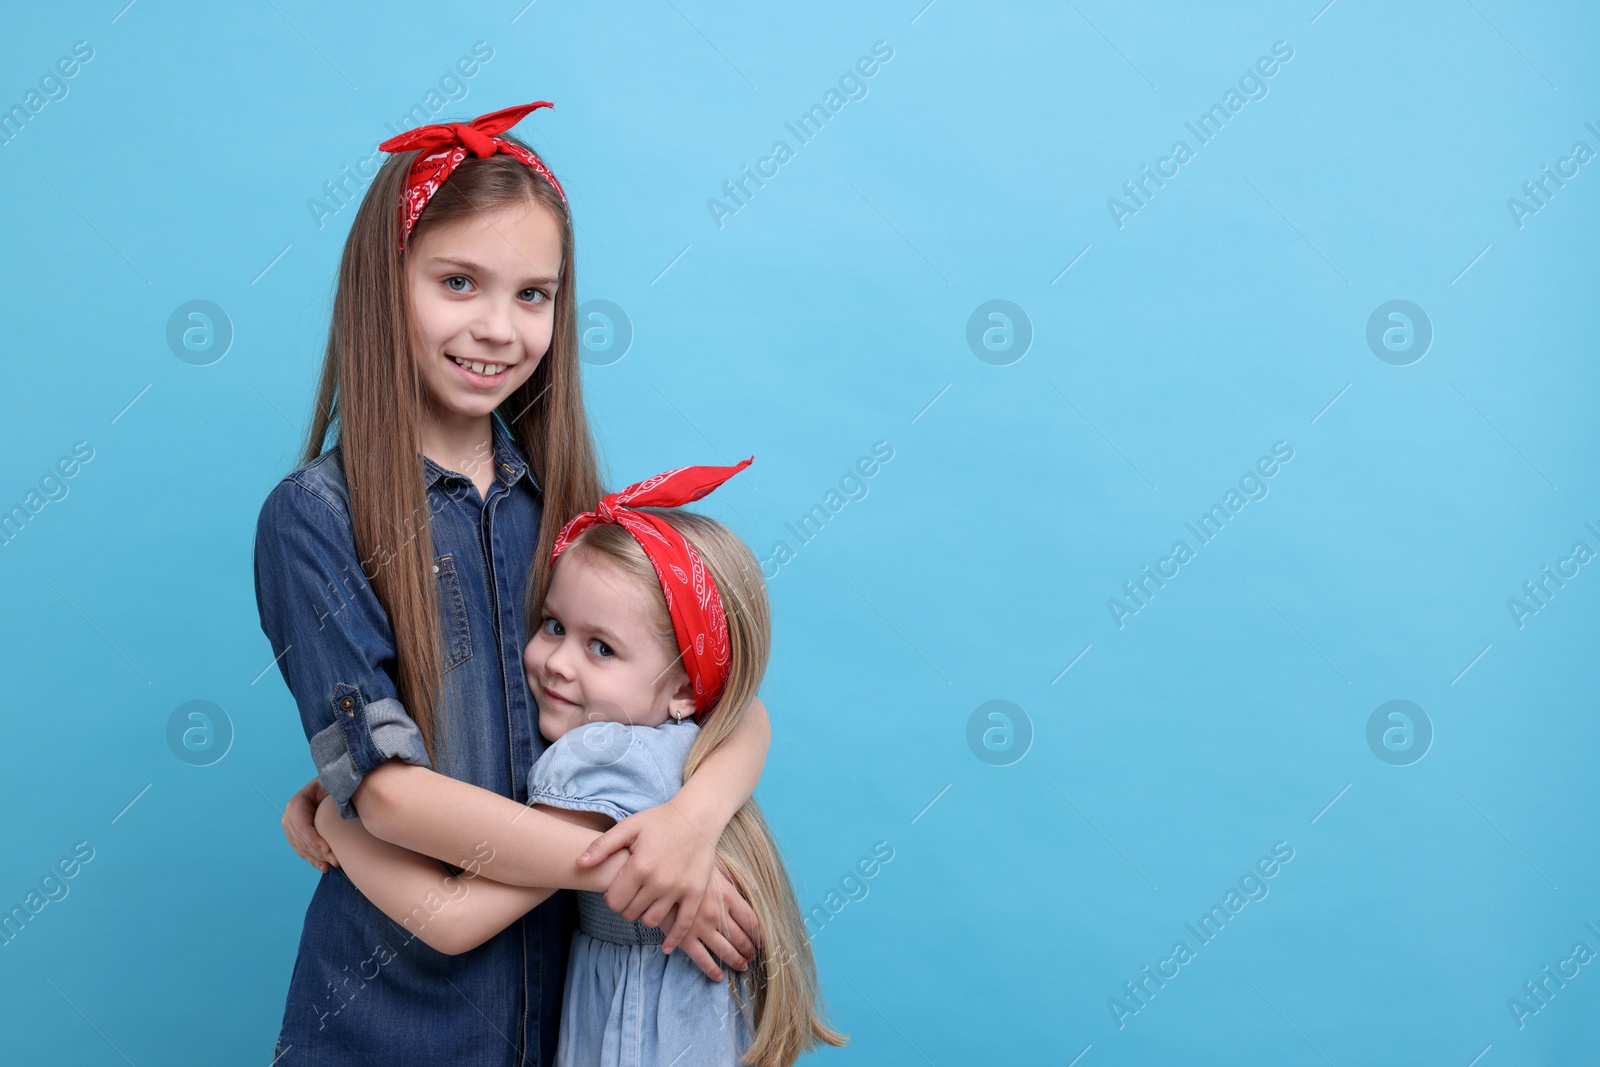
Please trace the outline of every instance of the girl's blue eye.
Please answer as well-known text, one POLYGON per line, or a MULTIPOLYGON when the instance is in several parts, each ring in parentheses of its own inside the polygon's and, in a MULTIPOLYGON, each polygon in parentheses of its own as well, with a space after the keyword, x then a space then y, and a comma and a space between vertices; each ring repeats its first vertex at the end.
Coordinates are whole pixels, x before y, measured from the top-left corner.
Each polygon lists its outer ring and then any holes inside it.
POLYGON ((543 298, 539 303, 548 302, 549 298, 547 294, 545 294, 543 290, 535 288, 524 289, 520 295, 531 303, 535 302, 527 294, 535 294, 543 298))
POLYGON ((565 633, 559 621, 553 617, 546 617, 541 628, 546 633, 552 636, 561 636, 565 633))
POLYGON ((471 281, 462 275, 454 275, 444 278, 444 284, 454 292, 461 292, 466 291, 451 284, 457 281, 466 282, 469 286, 471 281))
POLYGON ((596 655, 602 658, 608 658, 614 655, 614 651, 604 642, 599 639, 591 639, 590 644, 592 647, 596 647, 601 651, 596 651, 596 655))

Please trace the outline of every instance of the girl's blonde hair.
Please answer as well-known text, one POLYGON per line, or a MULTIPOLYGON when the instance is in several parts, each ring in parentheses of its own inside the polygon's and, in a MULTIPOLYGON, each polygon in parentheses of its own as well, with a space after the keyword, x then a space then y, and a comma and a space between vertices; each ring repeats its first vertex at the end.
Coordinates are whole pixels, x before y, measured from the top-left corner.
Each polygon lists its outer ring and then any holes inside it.
MULTIPOLYGON (((443 671, 439 615, 427 491, 418 459, 426 393, 411 347, 409 290, 400 243, 399 204, 416 150, 390 154, 365 193, 345 243, 314 414, 301 462, 320 456, 334 428, 348 487, 356 549, 363 573, 387 613, 395 638, 398 697, 418 726, 436 769, 444 736, 444 709, 435 705, 443 671)), ((551 345, 531 377, 504 402, 498 411, 527 457, 544 500, 540 532, 524 594, 528 617, 542 601, 554 539, 565 521, 596 506, 604 490, 581 393, 573 229, 569 211, 554 187, 512 156, 465 159, 432 197, 405 242, 409 250, 434 226, 511 204, 541 205, 559 224, 562 248, 551 345)), ((512 135, 499 137, 528 148, 512 135)))
MULTIPOLYGON (((814 957, 793 888, 769 828, 753 798, 738 810, 718 841, 717 855, 758 917, 764 942, 747 973, 728 971, 753 1039, 742 1062, 760 1067, 787 1067, 819 1043, 843 1046, 847 1038, 827 1025, 821 1007, 814 957)), ((682 776, 686 781, 709 754, 733 732, 757 694, 767 664, 771 642, 770 610, 759 564, 744 542, 724 525, 704 515, 680 509, 639 508, 671 523, 698 551, 717 586, 728 622, 731 660, 725 687, 717 702, 700 718, 700 731, 686 758, 682 776)), ((616 566, 623 574, 654 592, 656 630, 668 649, 677 650, 676 640, 657 573, 637 541, 622 526, 602 522, 586 529, 563 555, 580 549, 616 566)))

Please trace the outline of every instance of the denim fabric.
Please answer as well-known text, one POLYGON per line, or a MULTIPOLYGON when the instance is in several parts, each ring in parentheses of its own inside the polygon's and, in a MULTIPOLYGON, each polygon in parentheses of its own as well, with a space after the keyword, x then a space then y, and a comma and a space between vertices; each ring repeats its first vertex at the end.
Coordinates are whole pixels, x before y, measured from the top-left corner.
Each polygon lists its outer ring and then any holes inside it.
MULTIPOLYGON (((277 1048, 277 1066, 433 1063, 547 1066, 554 1058, 569 933, 576 923, 572 893, 563 890, 481 947, 455 957, 438 953, 380 913, 336 867, 321 877, 306 913, 277 1048)), ((397 697, 393 629, 357 558, 340 453, 336 447, 288 475, 272 490, 260 512, 255 543, 255 580, 261 624, 298 709, 319 775, 345 817, 355 817, 351 798, 364 775, 391 757, 428 766, 420 733, 397 697)), ((542 515, 542 495, 524 456, 498 417, 493 419, 497 479, 484 497, 468 478, 419 456, 427 491, 446 671, 441 689, 453 686, 456 696, 444 716, 448 744, 437 771, 525 802, 524 771, 545 749, 520 658, 528 633, 523 600, 542 515)))
MULTIPOLYGON (((660 951, 661 931, 628 921, 606 907, 603 893, 579 893, 580 928, 573 934, 556 1059, 556 1067, 711 1067, 736 1065, 752 1040, 730 981, 711 981, 682 950, 665 955, 660 951)), ((668 721, 654 728, 596 721, 574 728, 550 746, 529 773, 528 803, 601 813, 619 819, 666 801, 681 787, 683 763, 699 732, 696 723, 668 721)))

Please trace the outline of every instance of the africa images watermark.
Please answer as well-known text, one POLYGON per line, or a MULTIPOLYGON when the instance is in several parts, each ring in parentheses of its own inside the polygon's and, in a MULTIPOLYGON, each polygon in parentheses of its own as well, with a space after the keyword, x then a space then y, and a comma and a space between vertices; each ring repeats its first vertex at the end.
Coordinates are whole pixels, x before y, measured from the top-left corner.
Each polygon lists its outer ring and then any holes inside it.
MULTIPOLYGON (((1554 971, 1548 963, 1543 965, 1537 982, 1530 980, 1523 982, 1523 993, 1507 998, 1507 1007, 1518 1030, 1525 1029, 1528 1019, 1540 1014, 1566 985, 1580 974, 1581 968, 1595 959, 1597 954, 1585 941, 1580 940, 1574 943, 1568 955, 1557 960, 1554 971)), ((1600 938, 1600 928, 1588 920, 1583 924, 1590 932, 1600 938)))
POLYGON ((1276 876, 1295 856, 1295 850, 1286 840, 1273 843, 1270 855, 1263 855, 1237 879, 1237 887, 1228 887, 1221 903, 1215 903, 1194 922, 1185 922, 1185 928, 1196 940, 1193 948, 1183 939, 1176 940, 1168 955, 1156 961, 1154 971, 1148 963, 1141 968, 1140 976, 1123 984, 1123 995, 1108 998, 1107 1007, 1119 1030, 1125 1029, 1127 1019, 1148 1007, 1156 995, 1168 982, 1181 974, 1181 968, 1196 959, 1199 949, 1209 944, 1248 903, 1265 900, 1270 891, 1268 881, 1276 876))
POLYGON ((95 55, 94 47, 81 39, 73 44, 70 54, 62 56, 36 80, 36 87, 30 87, 24 94, 21 101, 0 111, 0 145, 9 145, 32 119, 51 103, 64 100, 70 92, 69 82, 95 55))
MULTIPOLYGON (((420 102, 415 103, 395 121, 384 123, 393 136, 429 122, 449 103, 458 103, 466 99, 470 91, 469 80, 494 58, 494 48, 481 39, 472 45, 471 54, 461 56, 440 75, 435 86, 429 86, 420 102)), ((365 188, 376 175, 386 153, 375 147, 371 154, 357 161, 353 171, 349 164, 342 165, 338 177, 324 182, 321 196, 307 199, 307 207, 318 230, 324 229, 327 220, 360 200, 365 188)))
MULTIPOLYGON (((1570 180, 1578 176, 1581 167, 1596 157, 1596 152, 1584 140, 1576 140, 1566 156, 1557 159, 1553 173, 1549 164, 1541 164, 1541 176, 1523 183, 1521 196, 1507 198, 1506 206, 1513 222, 1518 230, 1524 229, 1527 218, 1537 215, 1570 180)), ((1585 121, 1585 128, 1600 141, 1600 130, 1593 121, 1585 121)))
POLYGON ((808 940, 812 939, 851 902, 865 900, 870 891, 869 881, 877 876, 885 866, 895 858, 895 848, 885 840, 879 840, 873 846, 870 855, 862 856, 838 881, 838 888, 829 888, 822 901, 803 915, 808 940))
POLYGON ((9 946, 48 904, 64 900, 70 892, 69 882, 79 874, 83 866, 93 860, 96 854, 92 845, 84 839, 74 844, 70 855, 63 855, 40 877, 36 888, 30 887, 19 904, 0 914, 0 946, 9 946))
POLYGON ((776 578, 783 566, 796 558, 798 550, 813 541, 827 524, 851 502, 865 499, 870 491, 867 481, 875 476, 894 458, 895 452, 890 442, 881 439, 872 445, 871 454, 858 457, 853 467, 846 470, 837 481, 838 489, 829 488, 821 502, 815 503, 793 522, 785 522, 785 529, 794 537, 796 545, 792 547, 785 539, 776 540, 768 554, 759 560, 763 575, 769 581, 776 578))
MULTIPOLYGON (((871 54, 859 57, 852 68, 848 68, 837 78, 837 88, 829 86, 820 103, 815 103, 795 120, 784 124, 799 146, 804 146, 821 133, 831 119, 842 111, 848 102, 864 100, 869 92, 867 81, 876 75, 894 56, 894 48, 881 39, 872 45, 871 54)), ((767 154, 756 161, 753 174, 751 165, 741 165, 741 177, 724 182, 723 190, 726 200, 715 197, 707 198, 707 209, 718 230, 724 229, 726 218, 739 213, 770 180, 776 178, 783 166, 795 158, 797 150, 781 139, 773 143, 767 154)))
MULTIPOLYGON (((1506 605, 1509 613, 1518 631, 1525 628, 1527 618, 1537 615, 1569 581, 1578 576, 1583 565, 1595 558, 1595 550, 1581 539, 1573 543, 1568 555, 1556 560, 1554 573, 1550 564, 1542 564, 1539 577, 1523 581, 1523 594, 1507 598, 1506 605)), ((1585 522, 1584 527, 1600 539, 1600 531, 1593 522, 1585 522)))
MULTIPOLYGON (((1195 538, 1200 548, 1209 544, 1247 503, 1265 499, 1270 491, 1267 484, 1294 456, 1294 449, 1288 442, 1280 440, 1274 443, 1270 456, 1264 455, 1238 479, 1237 488, 1229 487, 1220 503, 1215 503, 1192 522, 1186 522, 1185 527, 1195 538)), ((1197 557, 1197 548, 1191 548, 1186 540, 1180 538, 1170 548, 1168 554, 1157 561, 1153 572, 1149 563, 1142 566, 1140 578, 1124 582, 1125 599, 1119 596, 1108 598, 1106 605, 1113 621, 1119 630, 1124 629, 1128 618, 1140 613, 1166 584, 1180 574, 1181 567, 1197 557)))
MULTIPOLYGON (((1248 102, 1264 100, 1269 92, 1268 83, 1294 56, 1294 48, 1280 39, 1273 44, 1270 56, 1262 56, 1238 78, 1237 89, 1230 87, 1220 101, 1204 111, 1193 121, 1184 124, 1199 146, 1205 146, 1220 133, 1234 115, 1242 111, 1248 102)), ((1168 154, 1157 160, 1154 170, 1147 164, 1141 166, 1140 177, 1125 181, 1122 187, 1126 201, 1113 196, 1105 202, 1111 219, 1119 231, 1125 227, 1125 219, 1138 214, 1167 182, 1180 174, 1181 167, 1195 158, 1196 148, 1181 139, 1174 142, 1168 154)))
POLYGON ((95 455, 94 447, 85 440, 79 440, 72 446, 71 455, 63 455, 38 478, 36 489, 30 486, 20 502, 0 511, 0 546, 9 546, 22 531, 49 503, 64 500, 70 491, 69 483, 95 455))
POLYGON ((340 1014, 368 985, 379 978, 384 967, 420 938, 421 930, 448 905, 464 899, 470 891, 470 881, 481 873, 483 865, 495 859, 495 850, 485 840, 474 845, 474 855, 458 868, 462 873, 446 875, 440 891, 430 890, 422 901, 417 902, 405 919, 397 925, 405 934, 397 950, 382 936, 376 935, 371 954, 356 964, 356 971, 352 974, 349 963, 343 966, 338 984, 330 980, 323 998, 324 1007, 309 1006, 317 1018, 319 1031, 327 1028, 327 1019, 340 1014))

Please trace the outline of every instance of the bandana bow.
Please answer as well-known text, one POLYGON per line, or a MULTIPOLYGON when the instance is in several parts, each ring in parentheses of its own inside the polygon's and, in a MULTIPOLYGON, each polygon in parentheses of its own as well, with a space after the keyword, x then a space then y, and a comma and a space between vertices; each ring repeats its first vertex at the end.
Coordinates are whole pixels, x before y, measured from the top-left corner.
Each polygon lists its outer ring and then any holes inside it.
POLYGON ((379 150, 392 153, 414 150, 419 152, 410 169, 400 207, 401 248, 428 202, 469 153, 478 158, 487 158, 498 152, 513 156, 547 180, 567 204, 565 194, 555 177, 537 156, 522 147, 495 136, 508 130, 535 109, 554 106, 549 101, 539 101, 482 115, 470 122, 428 125, 405 132, 380 143, 379 150))
POLYGON ((639 507, 677 507, 699 499, 753 463, 753 456, 734 466, 690 466, 663 473, 602 498, 595 510, 576 516, 561 529, 552 551, 552 564, 584 530, 599 523, 614 523, 626 529, 642 547, 659 578, 686 673, 693 684, 696 717, 703 715, 722 694, 731 661, 727 623, 721 597, 714 581, 694 547, 664 518, 634 510, 639 507))

